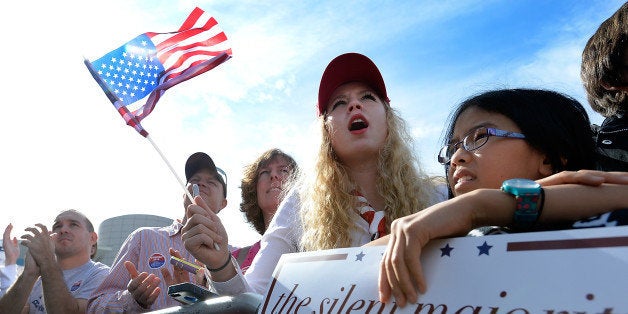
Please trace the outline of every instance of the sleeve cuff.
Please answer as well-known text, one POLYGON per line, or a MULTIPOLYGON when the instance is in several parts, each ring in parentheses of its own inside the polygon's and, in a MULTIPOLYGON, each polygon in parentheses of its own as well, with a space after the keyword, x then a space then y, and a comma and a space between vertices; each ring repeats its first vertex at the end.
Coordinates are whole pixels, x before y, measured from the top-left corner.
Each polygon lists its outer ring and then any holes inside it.
POLYGON ((8 287, 16 280, 17 274, 17 264, 11 264, 13 265, 3 266, 5 267, 0 267, 0 282, 3 288, 6 287, 4 286, 8 287))
POLYGON ((239 266, 233 257, 231 260, 237 272, 235 276, 227 281, 223 282, 209 281, 209 288, 214 290, 220 295, 236 295, 249 291, 248 286, 239 266))

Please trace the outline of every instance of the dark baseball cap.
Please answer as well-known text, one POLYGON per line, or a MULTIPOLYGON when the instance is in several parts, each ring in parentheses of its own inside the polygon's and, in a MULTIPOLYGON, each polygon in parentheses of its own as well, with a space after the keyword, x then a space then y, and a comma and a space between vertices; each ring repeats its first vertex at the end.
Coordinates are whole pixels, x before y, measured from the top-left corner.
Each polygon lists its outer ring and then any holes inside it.
POLYGON ((221 169, 215 166, 215 164, 209 155, 205 153, 201 152, 197 152, 188 157, 185 166, 185 171, 186 181, 189 182, 190 178, 199 171, 203 169, 208 169, 212 173, 214 173, 218 181, 222 184, 224 197, 226 197, 227 189, 227 177, 225 172, 221 169))

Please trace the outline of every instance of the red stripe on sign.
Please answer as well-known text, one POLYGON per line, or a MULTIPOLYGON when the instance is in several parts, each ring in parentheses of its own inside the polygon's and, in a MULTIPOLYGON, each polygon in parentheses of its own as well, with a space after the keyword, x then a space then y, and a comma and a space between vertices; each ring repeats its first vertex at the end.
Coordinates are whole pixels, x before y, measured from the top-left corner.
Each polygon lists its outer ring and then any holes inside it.
POLYGON ((593 248, 612 247, 619 247, 628 246, 628 237, 624 236, 625 237, 610 237, 598 238, 580 239, 558 240, 535 241, 517 242, 509 242, 507 245, 507 251, 523 251, 546 250, 571 249, 593 248))

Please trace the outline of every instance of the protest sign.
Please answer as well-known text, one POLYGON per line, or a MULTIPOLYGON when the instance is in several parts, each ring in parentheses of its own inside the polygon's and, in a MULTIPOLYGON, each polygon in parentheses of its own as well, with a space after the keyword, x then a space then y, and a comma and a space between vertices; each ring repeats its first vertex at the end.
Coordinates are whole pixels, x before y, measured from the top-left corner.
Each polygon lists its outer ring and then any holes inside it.
POLYGON ((273 279, 260 309, 261 313, 482 313, 498 314, 503 313, 517 314, 530 313, 559 314, 576 313, 601 313, 605 314, 628 313, 628 226, 600 228, 443 239, 430 242, 423 251, 421 259, 428 287, 427 292, 419 297, 418 302, 401 308, 394 301, 384 304, 378 301, 377 277, 384 246, 351 248, 302 253, 287 254, 282 257, 273 274, 273 279))

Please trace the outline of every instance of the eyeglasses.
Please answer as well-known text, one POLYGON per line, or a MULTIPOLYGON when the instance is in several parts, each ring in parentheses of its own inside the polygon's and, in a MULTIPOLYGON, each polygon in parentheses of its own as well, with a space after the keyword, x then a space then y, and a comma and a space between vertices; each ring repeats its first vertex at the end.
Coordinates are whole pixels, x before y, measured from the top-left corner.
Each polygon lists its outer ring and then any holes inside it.
POLYGON ((461 141, 454 143, 450 143, 441 148, 438 155, 438 162, 444 165, 449 163, 453 155, 457 150, 462 145, 465 150, 470 152, 478 149, 487 143, 488 139, 493 136, 508 138, 524 139, 525 138, 524 134, 492 128, 484 127, 480 127, 468 133, 461 141))

